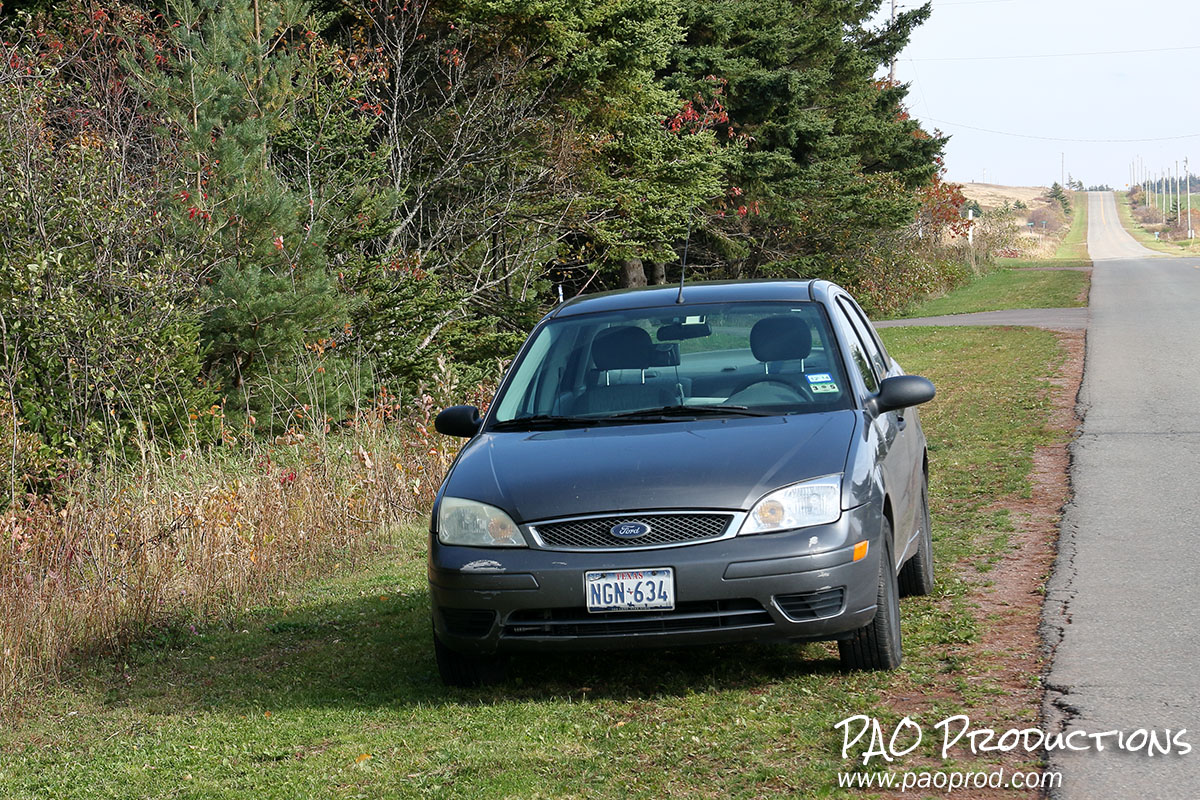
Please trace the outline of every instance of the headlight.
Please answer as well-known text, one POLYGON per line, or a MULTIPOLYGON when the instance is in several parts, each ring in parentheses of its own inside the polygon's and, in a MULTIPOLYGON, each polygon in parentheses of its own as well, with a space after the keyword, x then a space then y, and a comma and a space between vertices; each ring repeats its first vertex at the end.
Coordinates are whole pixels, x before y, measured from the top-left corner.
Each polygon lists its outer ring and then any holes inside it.
POLYGON ((509 515, 500 509, 477 501, 451 497, 443 497, 438 511, 438 538, 442 544, 496 547, 527 547, 518 528, 509 515))
POLYGON ((841 516, 841 475, 834 475, 795 484, 777 490, 766 495, 757 502, 748 515, 738 535, 775 532, 834 522, 841 516))

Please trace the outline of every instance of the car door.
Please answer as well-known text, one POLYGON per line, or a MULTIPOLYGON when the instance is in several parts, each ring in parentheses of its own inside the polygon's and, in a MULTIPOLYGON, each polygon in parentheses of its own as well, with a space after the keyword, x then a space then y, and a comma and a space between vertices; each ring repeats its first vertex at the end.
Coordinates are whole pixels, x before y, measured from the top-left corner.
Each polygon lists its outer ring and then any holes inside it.
MULTIPOLYGON (((919 499, 920 483, 914 473, 913 437, 905 418, 906 409, 882 413, 871 421, 879 440, 878 462, 882 471, 884 484, 893 504, 894 536, 893 556, 899 561, 905 558, 917 526, 916 516, 919 499)), ((854 377, 864 400, 876 394, 883 379, 900 372, 881 349, 862 313, 848 296, 840 295, 835 298, 836 318, 843 331, 854 377)))
MULTIPOLYGON (((906 499, 911 519, 910 542, 915 548, 915 539, 923 522, 922 504, 923 499, 925 440, 919 421, 919 413, 916 408, 904 408, 893 411, 900 427, 899 446, 903 453, 906 473, 909 481, 906 499)), ((844 297, 852 317, 860 321, 869 350, 874 351, 873 362, 884 377, 891 377, 905 374, 903 370, 889 355, 875 328, 870 324, 860 306, 851 297, 844 297)))

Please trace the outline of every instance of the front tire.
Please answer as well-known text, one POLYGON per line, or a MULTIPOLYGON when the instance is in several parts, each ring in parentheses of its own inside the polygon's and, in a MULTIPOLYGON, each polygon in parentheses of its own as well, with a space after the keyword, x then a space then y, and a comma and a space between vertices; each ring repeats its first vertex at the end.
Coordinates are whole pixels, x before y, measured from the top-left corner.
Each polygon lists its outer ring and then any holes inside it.
POLYGON ((892 531, 890 522, 885 518, 881 538, 882 548, 875 617, 868 624, 854 631, 850 638, 838 641, 841 667, 846 670, 890 670, 900 666, 902 655, 898 584, 891 554, 892 531))

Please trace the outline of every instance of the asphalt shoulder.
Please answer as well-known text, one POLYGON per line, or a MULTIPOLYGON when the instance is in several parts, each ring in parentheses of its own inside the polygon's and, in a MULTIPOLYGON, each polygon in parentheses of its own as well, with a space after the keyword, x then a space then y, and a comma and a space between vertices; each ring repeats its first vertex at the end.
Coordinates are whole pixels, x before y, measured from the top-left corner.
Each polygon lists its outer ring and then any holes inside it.
POLYGON ((1013 309, 906 319, 874 321, 876 328, 919 326, 1020 326, 1044 328, 1054 330, 1083 330, 1087 328, 1089 308, 1075 308, 1013 309))

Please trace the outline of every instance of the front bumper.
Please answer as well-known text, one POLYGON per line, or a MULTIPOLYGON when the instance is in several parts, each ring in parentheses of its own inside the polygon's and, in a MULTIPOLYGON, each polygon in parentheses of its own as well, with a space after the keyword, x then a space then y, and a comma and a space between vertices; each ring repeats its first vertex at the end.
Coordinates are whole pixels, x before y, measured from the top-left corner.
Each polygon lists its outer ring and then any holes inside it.
POLYGON ((436 635, 446 646, 463 653, 487 654, 499 651, 562 649, 566 650, 677 646, 755 640, 805 640, 837 638, 863 626, 874 617, 879 572, 881 516, 878 509, 863 506, 844 512, 836 523, 783 533, 754 535, 652 550, 570 552, 529 548, 511 549, 446 546, 431 537, 428 573, 436 635), (637 570, 670 566, 675 572, 676 610, 587 613, 583 575, 590 570, 637 570), (867 557, 853 561, 854 544, 869 541, 867 557))

